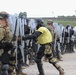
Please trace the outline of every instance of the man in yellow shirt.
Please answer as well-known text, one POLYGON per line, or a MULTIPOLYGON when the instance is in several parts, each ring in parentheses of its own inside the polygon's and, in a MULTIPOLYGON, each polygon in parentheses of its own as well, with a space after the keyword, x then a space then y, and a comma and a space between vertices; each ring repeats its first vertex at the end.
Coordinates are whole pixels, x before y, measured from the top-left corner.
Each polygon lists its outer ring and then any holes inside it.
POLYGON ((37 57, 36 55, 35 61, 37 64, 38 69, 39 73, 39 75, 45 75, 43 69, 41 60, 44 55, 48 58, 49 63, 53 64, 54 67, 59 71, 59 75, 64 75, 64 70, 57 64, 57 60, 53 57, 52 49, 51 49, 52 35, 49 30, 45 27, 44 28, 44 24, 42 20, 43 19, 36 19, 37 25, 36 29, 37 27, 37 29, 35 33, 31 35, 24 37, 23 36, 23 40, 32 39, 37 40, 37 43, 40 44, 39 50, 37 52, 37 57))

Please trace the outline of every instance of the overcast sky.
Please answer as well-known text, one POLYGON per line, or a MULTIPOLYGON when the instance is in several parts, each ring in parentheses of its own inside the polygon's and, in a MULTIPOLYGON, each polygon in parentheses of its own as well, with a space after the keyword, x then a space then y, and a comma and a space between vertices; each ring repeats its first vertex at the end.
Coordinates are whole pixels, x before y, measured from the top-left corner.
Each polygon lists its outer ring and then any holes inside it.
POLYGON ((11 14, 22 12, 25 12, 23 11, 27 12, 27 16, 30 17, 55 17, 63 15, 66 16, 67 16, 71 15, 69 16, 76 15, 76 0, 0 0, 0 11, 5 11, 11 14))

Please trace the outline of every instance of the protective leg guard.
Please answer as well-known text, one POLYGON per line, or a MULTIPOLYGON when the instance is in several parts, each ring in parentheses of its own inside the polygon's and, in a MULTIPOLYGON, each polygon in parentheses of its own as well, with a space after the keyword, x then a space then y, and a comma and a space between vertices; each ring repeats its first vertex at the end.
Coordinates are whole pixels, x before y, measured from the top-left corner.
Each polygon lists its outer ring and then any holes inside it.
POLYGON ((64 69, 59 66, 61 65, 59 65, 56 63, 52 65, 59 71, 59 75, 64 75, 64 69))
POLYGON ((64 75, 64 69, 60 67, 58 70, 59 70, 60 74, 60 75, 64 75))
POLYGON ((7 63, 5 66, 4 64, 1 68, 2 70, 2 74, 0 75, 9 75, 8 72, 9 65, 7 63))
POLYGON ((50 58, 49 60, 49 64, 50 63, 59 71, 59 75, 64 75, 64 69, 59 66, 61 65, 57 64, 57 60, 54 58, 50 58))
POLYGON ((41 60, 36 58, 35 61, 36 61, 39 73, 39 75, 45 75, 44 72, 42 65, 41 60))

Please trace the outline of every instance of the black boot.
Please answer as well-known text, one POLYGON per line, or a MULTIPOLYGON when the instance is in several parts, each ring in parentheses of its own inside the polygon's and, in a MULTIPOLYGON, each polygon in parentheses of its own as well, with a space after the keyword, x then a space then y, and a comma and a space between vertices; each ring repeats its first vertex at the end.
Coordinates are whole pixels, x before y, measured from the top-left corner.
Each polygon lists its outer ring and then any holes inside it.
POLYGON ((40 63, 37 63, 37 66, 39 71, 39 75, 44 75, 44 70, 43 69, 41 61, 40 63))
POLYGON ((38 75, 45 75, 44 72, 41 61, 42 60, 36 59, 36 61, 39 73, 38 75))

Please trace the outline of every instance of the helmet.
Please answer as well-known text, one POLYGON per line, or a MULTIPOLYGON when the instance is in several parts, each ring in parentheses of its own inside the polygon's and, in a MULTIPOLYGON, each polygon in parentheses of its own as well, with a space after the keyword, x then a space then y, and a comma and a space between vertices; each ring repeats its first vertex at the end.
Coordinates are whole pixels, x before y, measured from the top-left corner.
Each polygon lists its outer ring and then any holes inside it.
POLYGON ((27 12, 23 12, 23 16, 24 14, 27 18, 27 12))
POLYGON ((7 12, 3 11, 1 12, 0 13, 0 18, 2 19, 4 19, 2 18, 7 19, 9 15, 7 12))
POLYGON ((53 21, 52 20, 48 20, 47 23, 48 24, 53 24, 53 21))
POLYGON ((19 14, 20 19, 21 18, 23 13, 21 11, 19 14))
POLYGON ((19 15, 20 18, 26 18, 27 17, 27 13, 25 12, 20 12, 19 15))
POLYGON ((43 20, 39 18, 40 19, 36 19, 36 23, 41 26, 44 26, 44 24, 43 20))
POLYGON ((71 26, 69 25, 67 25, 66 28, 67 29, 71 26))

